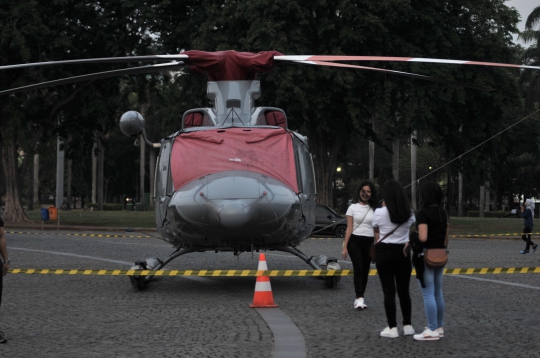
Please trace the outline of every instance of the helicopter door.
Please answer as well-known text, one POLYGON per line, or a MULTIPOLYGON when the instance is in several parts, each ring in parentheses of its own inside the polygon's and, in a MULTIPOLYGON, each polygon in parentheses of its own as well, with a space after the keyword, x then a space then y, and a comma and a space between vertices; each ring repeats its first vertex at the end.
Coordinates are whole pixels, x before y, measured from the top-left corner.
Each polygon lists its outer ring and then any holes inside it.
POLYGON ((173 193, 172 186, 172 182, 170 174, 170 156, 173 143, 173 139, 162 141, 161 148, 157 164, 155 175, 155 189, 156 223, 158 229, 163 227, 166 219, 167 207, 173 193))

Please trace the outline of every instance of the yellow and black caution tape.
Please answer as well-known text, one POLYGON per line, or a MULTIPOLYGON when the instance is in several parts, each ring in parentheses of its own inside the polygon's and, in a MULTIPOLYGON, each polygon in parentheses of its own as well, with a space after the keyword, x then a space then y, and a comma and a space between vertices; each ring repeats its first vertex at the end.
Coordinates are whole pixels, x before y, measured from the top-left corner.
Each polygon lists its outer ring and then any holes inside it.
MULTIPOLYGON (((187 276, 210 277, 248 277, 265 276, 274 277, 278 276, 291 277, 316 277, 339 276, 353 276, 353 270, 245 270, 103 270, 81 269, 19 269, 15 268, 8 271, 13 274, 34 274, 57 275, 87 275, 110 276, 187 276)), ((446 275, 501 274, 513 274, 540 273, 540 267, 519 267, 515 268, 446 268, 444 272, 446 275)), ((371 269, 369 275, 377 275, 377 270, 371 269)))
POLYGON ((67 233, 62 233, 40 232, 33 232, 11 231, 6 231, 6 234, 14 234, 37 235, 60 236, 86 237, 99 238, 160 238, 159 236, 141 235, 128 235, 106 234, 89 234, 67 233))
MULTIPOLYGON (((86 237, 99 238, 161 238, 157 235, 155 236, 149 235, 128 235, 106 234, 89 234, 67 233, 38 232, 10 231, 6 231, 6 234, 14 234, 37 235, 60 236, 86 237)), ((479 238, 502 237, 520 237, 525 233, 495 233, 493 234, 470 234, 454 235, 450 235, 451 238, 479 238)), ((310 240, 343 240, 343 238, 333 237, 311 237, 310 240)), ((532 235, 540 235, 540 232, 536 232, 532 233, 526 233, 532 235)))

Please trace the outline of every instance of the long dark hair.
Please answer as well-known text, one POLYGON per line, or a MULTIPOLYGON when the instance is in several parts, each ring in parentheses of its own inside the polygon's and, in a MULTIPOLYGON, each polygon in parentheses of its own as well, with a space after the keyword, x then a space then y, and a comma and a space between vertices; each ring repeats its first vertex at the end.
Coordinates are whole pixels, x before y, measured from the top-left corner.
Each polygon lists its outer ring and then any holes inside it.
POLYGON ((442 200, 442 190, 438 183, 430 181, 425 183, 421 186, 420 193, 421 200, 422 204, 422 208, 425 208, 436 205, 437 206, 441 206, 442 200))
POLYGON ((388 210, 391 222, 397 224, 401 224, 407 221, 410 217, 412 212, 410 206, 410 202, 402 186, 394 179, 390 179, 385 182, 383 187, 384 193, 384 198, 385 204, 388 210))
POLYGON ((370 188, 371 192, 371 196, 369 200, 368 201, 369 206, 374 210, 378 206, 378 202, 377 197, 375 185, 370 181, 364 181, 360 186, 357 192, 357 196, 358 196, 357 202, 361 201, 360 192, 364 186, 368 186, 370 188))

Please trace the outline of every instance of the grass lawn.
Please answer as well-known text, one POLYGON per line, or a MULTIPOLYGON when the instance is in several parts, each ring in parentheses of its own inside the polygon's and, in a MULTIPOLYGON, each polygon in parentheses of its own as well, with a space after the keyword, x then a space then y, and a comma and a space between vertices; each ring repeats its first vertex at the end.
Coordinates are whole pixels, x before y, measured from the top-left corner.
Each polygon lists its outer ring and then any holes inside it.
MULTIPOLYGON (((154 211, 141 212, 133 211, 85 211, 75 210, 69 211, 59 210, 60 224, 69 225, 92 226, 139 228, 155 228, 154 211)), ((514 217, 500 218, 488 218, 450 217, 451 228, 450 233, 451 236, 484 235, 495 237, 510 236, 520 236, 523 228, 523 220, 514 217)), ((36 210, 25 212, 30 220, 41 223, 40 211, 36 210)), ((56 221, 48 221, 45 225, 56 225, 56 221)), ((540 226, 539 222, 532 233, 537 232, 540 226)))
MULTIPOLYGON (((153 211, 142 212, 136 211, 91 211, 73 210, 69 211, 63 210, 58 211, 61 225, 99 226, 109 227, 144 228, 155 228, 155 217, 153 211)), ((28 218, 33 221, 41 223, 40 210, 33 210, 31 211, 26 211, 28 218)), ((56 225, 57 221, 45 221, 45 225, 56 225)))

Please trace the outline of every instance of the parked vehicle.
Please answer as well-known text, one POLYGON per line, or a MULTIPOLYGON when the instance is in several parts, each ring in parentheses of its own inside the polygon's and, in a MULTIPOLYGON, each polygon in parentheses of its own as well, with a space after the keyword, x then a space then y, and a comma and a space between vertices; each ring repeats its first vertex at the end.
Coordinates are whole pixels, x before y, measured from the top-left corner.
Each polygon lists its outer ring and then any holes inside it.
POLYGON ((347 226, 346 218, 340 215, 331 208, 326 206, 321 205, 317 205, 315 210, 316 216, 315 230, 312 232, 316 235, 333 235, 337 237, 344 238, 347 226))

